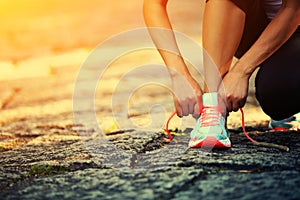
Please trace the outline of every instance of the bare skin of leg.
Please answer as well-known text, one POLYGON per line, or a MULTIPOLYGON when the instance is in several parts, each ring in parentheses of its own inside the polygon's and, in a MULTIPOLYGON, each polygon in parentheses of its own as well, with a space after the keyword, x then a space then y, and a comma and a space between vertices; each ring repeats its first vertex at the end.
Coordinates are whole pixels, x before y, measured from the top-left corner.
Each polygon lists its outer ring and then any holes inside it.
POLYGON ((203 24, 203 33, 202 38, 203 42, 203 46, 206 52, 204 53, 205 85, 204 92, 217 92, 221 83, 221 79, 228 71, 232 62, 235 53, 238 47, 242 37, 246 16, 244 12, 232 2, 228 0, 209 0, 206 4, 204 13, 203 24))

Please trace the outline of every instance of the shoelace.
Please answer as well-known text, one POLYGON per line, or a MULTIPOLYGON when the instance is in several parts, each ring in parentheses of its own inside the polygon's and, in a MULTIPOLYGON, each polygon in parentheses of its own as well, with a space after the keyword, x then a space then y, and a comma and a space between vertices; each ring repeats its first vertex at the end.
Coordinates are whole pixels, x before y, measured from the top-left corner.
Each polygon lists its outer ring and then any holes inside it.
POLYGON ((214 126, 218 126, 221 119, 221 115, 217 107, 204 106, 199 121, 200 121, 201 127, 214 126))
MULTIPOLYGON (((164 138, 165 141, 167 142, 171 142, 173 138, 169 130, 169 124, 172 118, 175 116, 176 112, 177 111, 173 112, 167 121, 166 126, 166 130, 165 130, 168 136, 168 138, 164 138)), ((251 138, 246 131, 245 126, 244 113, 242 108, 240 108, 240 109, 242 116, 242 127, 244 134, 251 142, 256 143, 257 141, 251 138)), ((204 122, 205 125, 210 125, 217 122, 215 121, 218 120, 219 120, 219 115, 217 119, 216 116, 216 115, 211 113, 216 113, 214 112, 210 113, 204 112, 200 114, 202 115, 203 114, 210 116, 214 116, 214 118, 208 122, 204 122)), ((215 110, 217 109, 214 107, 208 107, 215 110)))

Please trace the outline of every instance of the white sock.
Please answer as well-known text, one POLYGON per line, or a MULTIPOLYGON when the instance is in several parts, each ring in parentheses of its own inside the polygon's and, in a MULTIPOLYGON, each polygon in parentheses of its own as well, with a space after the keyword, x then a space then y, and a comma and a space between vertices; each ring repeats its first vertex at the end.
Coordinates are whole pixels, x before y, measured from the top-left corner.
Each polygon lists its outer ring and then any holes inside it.
POLYGON ((204 93, 202 97, 204 107, 205 106, 218 106, 218 93, 216 92, 212 92, 214 93, 204 93))

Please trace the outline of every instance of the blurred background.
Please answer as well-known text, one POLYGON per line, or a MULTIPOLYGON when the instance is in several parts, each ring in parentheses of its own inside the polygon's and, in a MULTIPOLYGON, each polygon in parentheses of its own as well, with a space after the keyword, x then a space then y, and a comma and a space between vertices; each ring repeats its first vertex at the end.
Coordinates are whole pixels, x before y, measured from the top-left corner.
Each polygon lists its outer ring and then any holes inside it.
MULTIPOLYGON (((130 1, 114 0, 109 1, 105 0, 49 0, 45 1, 35 0, 2 0, 0 4, 0 110, 0 124, 20 119, 26 119, 51 115, 56 116, 62 113, 72 113, 72 95, 77 74, 82 63, 86 60, 93 49, 103 41, 119 33, 137 28, 144 27, 142 10, 143 0, 130 1)), ((168 6, 171 21, 174 29, 188 35, 200 43, 201 31, 201 23, 204 1, 194 0, 185 1, 177 0, 170 0, 168 6)), ((100 88, 98 94, 100 99, 104 99, 103 89, 107 95, 112 93, 113 84, 111 80, 117 81, 122 74, 119 69, 128 70, 133 66, 138 65, 153 58, 153 62, 161 63, 161 59, 156 50, 138 55, 131 55, 110 66, 111 75, 106 75, 106 80, 111 81, 104 84, 108 88, 100 88)), ((105 107, 109 104, 98 103, 105 107)))
POLYGON ((141 11, 140 9, 142 1, 135 1, 133 5, 119 0, 108 1, 102 0, 91 0, 87 1, 83 0, 63 0, 65 1, 55 0, 42 1, 36 0, 17 0, 11 1, 5 0, 0 2, 0 40, 1 44, 0 51, 1 51, 0 58, 6 60, 12 59, 18 61, 33 56, 44 55, 50 53, 58 53, 75 48, 90 47, 95 47, 99 42, 115 33, 136 27, 143 26, 141 11))
MULTIPOLYGON (((39 56, 46 55, 50 53, 59 53, 76 48, 93 48, 102 41, 115 34, 124 31, 144 26, 142 14, 142 0, 137 0, 129 2, 118 0, 106 1, 108 0, 63 0, 65 1, 55 0, 42 1, 36 0, 14 0, 12 1, 4 0, 0 2, 0 59, 8 61, 12 60, 14 63, 32 56, 39 56)), ((193 22, 200 22, 202 5, 201 1, 191 0, 183 2, 179 0, 170 0, 169 4, 172 21, 174 17, 174 24, 175 28, 187 33, 200 33, 201 24, 186 26, 186 20, 193 22)))
POLYGON ((33 0, 17 0, 11 1, 5 0, 0 2, 0 80, 15 79, 40 76, 48 73, 50 67, 61 65, 73 64, 78 65, 87 57, 87 52, 83 51, 95 48, 100 42, 114 34, 123 31, 143 25, 141 11, 141 1, 136 1, 134 5, 126 4, 119 0, 110 1, 98 0, 89 0, 91 1, 78 0, 72 1, 68 0, 64 1, 54 0, 45 1, 33 0), (66 55, 59 58, 54 56, 62 54, 66 55))

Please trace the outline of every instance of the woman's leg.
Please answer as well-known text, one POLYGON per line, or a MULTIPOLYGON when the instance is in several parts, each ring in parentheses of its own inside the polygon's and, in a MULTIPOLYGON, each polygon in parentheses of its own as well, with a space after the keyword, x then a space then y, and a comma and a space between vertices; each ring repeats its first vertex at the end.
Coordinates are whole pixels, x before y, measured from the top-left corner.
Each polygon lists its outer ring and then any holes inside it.
POLYGON ((222 78, 227 73, 232 62, 233 57, 235 56, 239 58, 249 49, 259 36, 269 22, 265 13, 261 0, 207 0, 203 21, 203 46, 210 58, 204 57, 205 77, 206 83, 205 92, 212 92, 217 91, 220 81, 220 74, 222 78), (215 69, 217 66, 217 72, 215 69))
POLYGON ((205 92, 217 92, 221 80, 220 77, 220 74, 222 78, 228 71, 241 40, 243 33, 245 22, 246 16, 245 12, 241 9, 235 4, 229 0, 210 0, 206 2, 203 20, 203 33, 202 37, 203 43, 203 47, 206 51, 204 55, 205 83, 205 92))
POLYGON ((299 112, 300 112, 300 28, 293 34, 293 35, 280 49, 261 65, 260 69, 256 77, 256 95, 259 102, 261 106, 265 113, 269 115, 272 119, 277 120, 281 120, 289 117, 299 112))
MULTIPOLYGON (((223 95, 224 93, 220 84, 224 76, 228 71, 232 63, 233 56, 240 57, 252 46, 269 22, 265 13, 261 0, 208 0, 206 4, 203 21, 203 46, 205 51, 203 59, 204 61, 204 73, 205 83, 204 92, 206 93, 217 92, 220 88, 223 95)), ((226 111, 224 101, 219 101, 219 106, 224 113, 226 111)))
MULTIPOLYGON (((191 147, 215 146, 221 148, 227 148, 231 146, 228 133, 225 127, 226 124, 224 114, 220 112, 220 107, 225 111, 225 107, 218 100, 218 90, 223 77, 228 71, 232 62, 233 57, 238 53, 241 55, 249 48, 256 38, 251 37, 258 35, 253 33, 257 33, 256 27, 260 27, 255 19, 257 20, 260 13, 264 13, 263 8, 262 10, 260 0, 208 0, 206 4, 204 13, 203 24, 203 46, 205 51, 203 59, 204 63, 205 93, 202 97, 203 103, 203 107, 202 114, 197 123, 195 128, 191 133, 191 139, 189 145, 191 147), (252 30, 252 33, 247 32, 252 30)), ((261 21, 267 18, 264 15, 264 18, 259 20, 261 21)))

